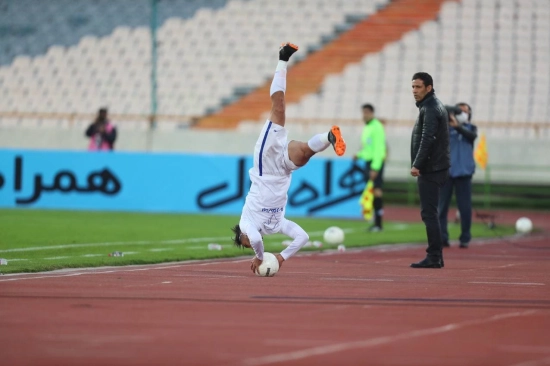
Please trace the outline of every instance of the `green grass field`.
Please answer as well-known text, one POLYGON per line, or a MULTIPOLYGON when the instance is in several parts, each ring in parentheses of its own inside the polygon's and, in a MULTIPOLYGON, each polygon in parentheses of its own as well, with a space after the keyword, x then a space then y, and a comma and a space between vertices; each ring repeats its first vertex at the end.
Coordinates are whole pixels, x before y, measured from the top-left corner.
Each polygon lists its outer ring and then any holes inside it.
MULTIPOLYGON (((230 227, 238 222, 238 216, 129 213, 109 212, 53 211, 37 210, 0 210, 0 258, 8 259, 8 264, 0 267, 0 273, 33 272, 68 268, 157 263, 172 261, 240 256, 245 255, 252 256, 253 251, 236 249, 232 244, 230 227), (209 243, 220 243, 224 248, 220 251, 211 251, 206 248, 209 243), (109 257, 110 252, 123 251, 124 257, 109 257)), ((420 220, 416 223, 405 223, 387 222, 382 233, 366 233, 367 223, 361 221, 309 218, 294 218, 310 234, 310 240, 322 240, 323 231, 330 226, 339 226, 346 231, 346 248, 381 244, 426 242, 425 228, 420 220)), ((281 242, 287 238, 279 234, 265 237, 266 252, 279 252, 284 248, 281 242)), ((497 236, 495 232, 480 224, 475 224, 471 231, 475 238, 497 236)), ((456 239, 460 229, 452 223, 449 228, 452 239, 456 239)), ((498 235, 508 235, 513 233, 513 228, 500 226, 498 235)), ((322 248, 306 247, 302 251, 336 249, 324 244, 322 248)))

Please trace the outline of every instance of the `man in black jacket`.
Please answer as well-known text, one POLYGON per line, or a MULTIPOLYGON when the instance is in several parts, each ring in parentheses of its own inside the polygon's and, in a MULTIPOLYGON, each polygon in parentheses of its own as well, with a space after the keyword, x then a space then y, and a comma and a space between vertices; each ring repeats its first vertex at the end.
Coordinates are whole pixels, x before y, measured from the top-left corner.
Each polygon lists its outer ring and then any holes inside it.
POLYGON ((436 98, 432 78, 428 73, 420 72, 413 75, 412 82, 412 89, 416 104, 419 109, 419 114, 412 132, 411 147, 411 175, 417 179, 421 205, 421 216, 426 228, 428 241, 427 256, 421 262, 410 264, 414 268, 440 268, 444 267, 442 252, 443 239, 438 214, 438 210, 441 188, 448 178, 450 163, 450 155, 448 121, 448 113, 443 104, 436 98))

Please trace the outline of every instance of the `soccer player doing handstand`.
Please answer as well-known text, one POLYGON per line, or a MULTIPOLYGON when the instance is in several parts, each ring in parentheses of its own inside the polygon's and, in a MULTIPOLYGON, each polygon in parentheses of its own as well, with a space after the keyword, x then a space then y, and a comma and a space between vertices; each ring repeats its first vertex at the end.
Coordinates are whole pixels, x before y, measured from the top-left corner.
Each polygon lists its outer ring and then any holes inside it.
POLYGON ((278 233, 284 234, 293 239, 292 243, 276 256, 280 266, 298 251, 309 240, 309 236, 298 224, 285 218, 285 211, 292 172, 305 165, 313 155, 326 149, 332 145, 337 156, 343 156, 347 147, 338 126, 333 126, 329 132, 321 133, 314 136, 307 142, 302 142, 294 140, 287 141, 288 132, 285 126, 285 100, 287 65, 289 58, 298 50, 297 46, 290 43, 283 43, 279 51, 279 60, 271 86, 270 91, 272 106, 270 117, 265 123, 255 145, 253 166, 249 171, 251 186, 246 198, 239 224, 232 228, 235 235, 233 241, 237 247, 254 249, 255 256, 251 262, 251 269, 254 273, 257 267, 262 263, 264 251, 263 236, 278 233))

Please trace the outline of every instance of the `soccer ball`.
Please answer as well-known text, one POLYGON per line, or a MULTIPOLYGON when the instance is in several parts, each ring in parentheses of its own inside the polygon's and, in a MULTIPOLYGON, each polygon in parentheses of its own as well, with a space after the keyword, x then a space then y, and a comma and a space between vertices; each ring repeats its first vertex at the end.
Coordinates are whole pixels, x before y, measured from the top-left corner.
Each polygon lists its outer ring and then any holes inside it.
POLYGON ((328 244, 334 245, 341 244, 344 242, 344 238, 345 236, 343 231, 340 227, 333 226, 326 229, 323 237, 325 242, 328 244))
POLYGON ((524 234, 529 233, 531 232, 533 227, 532 222, 529 218, 525 217, 520 217, 516 222, 516 232, 524 234))
POLYGON ((272 277, 278 272, 279 268, 279 262, 274 254, 268 252, 264 252, 263 260, 260 266, 256 270, 256 275, 263 277, 272 277))

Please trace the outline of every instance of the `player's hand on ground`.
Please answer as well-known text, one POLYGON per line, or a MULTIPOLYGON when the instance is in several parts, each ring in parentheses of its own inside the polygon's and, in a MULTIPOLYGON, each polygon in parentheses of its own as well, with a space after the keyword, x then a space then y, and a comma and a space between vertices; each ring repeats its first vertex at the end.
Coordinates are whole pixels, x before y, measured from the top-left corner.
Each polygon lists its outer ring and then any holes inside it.
POLYGON ((412 167, 410 172, 411 176, 416 177, 420 176, 421 175, 419 169, 415 168, 417 167, 412 167))
POLYGON ((281 268, 282 265, 285 260, 282 256, 281 254, 276 254, 276 258, 277 258, 279 264, 279 268, 281 268))
POLYGON ((262 261, 256 257, 254 257, 251 262, 251 269, 253 273, 256 273, 257 268, 261 265, 262 261))

